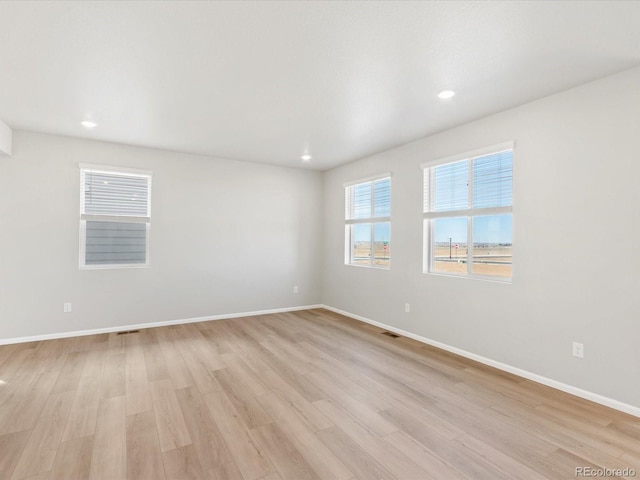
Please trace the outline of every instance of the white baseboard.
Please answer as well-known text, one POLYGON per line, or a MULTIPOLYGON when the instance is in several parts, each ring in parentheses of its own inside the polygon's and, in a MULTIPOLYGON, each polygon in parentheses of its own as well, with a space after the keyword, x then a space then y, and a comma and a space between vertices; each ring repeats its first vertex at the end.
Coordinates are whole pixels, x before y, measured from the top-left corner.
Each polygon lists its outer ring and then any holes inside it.
POLYGON ((150 328, 180 324, 184 324, 252 316, 296 311, 323 308, 323 304, 311 305, 264 310, 248 312, 242 312, 200 317, 164 321, 129 325, 125 325, 95 329, 66 332, 33 336, 4 339, 0 339, 0 345, 30 342, 99 334, 150 328))
POLYGON ((553 388, 594 402, 640 418, 640 407, 629 404, 592 392, 515 367, 433 340, 374 320, 329 306, 324 304, 322 307, 333 312, 367 323, 432 346, 501 370, 553 388))

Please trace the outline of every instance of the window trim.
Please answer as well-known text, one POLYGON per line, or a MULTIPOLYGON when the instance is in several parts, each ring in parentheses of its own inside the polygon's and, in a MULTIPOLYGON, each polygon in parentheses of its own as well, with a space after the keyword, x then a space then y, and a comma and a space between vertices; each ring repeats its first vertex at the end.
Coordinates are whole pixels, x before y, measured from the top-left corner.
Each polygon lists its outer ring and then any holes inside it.
MULTIPOLYGON (((474 218, 483 216, 513 214, 513 198, 510 206, 498 207, 469 208, 458 210, 431 212, 424 210, 424 177, 432 168, 453 163, 464 161, 469 161, 469 187, 468 191, 469 199, 468 205, 473 206, 473 161, 479 158, 508 151, 512 151, 512 157, 515 150, 515 142, 511 141, 489 146, 427 162, 420 164, 423 174, 423 274, 428 275, 488 281, 510 285, 513 281, 513 271, 509 278, 496 276, 477 274, 472 273, 472 263, 468 260, 473 258, 473 238, 472 234, 474 218), (467 242, 467 272, 462 274, 437 272, 433 271, 434 263, 433 255, 434 247, 433 222, 439 218, 466 218, 468 235, 467 242)), ((434 189, 432 187, 430 174, 429 179, 429 204, 433 202, 434 189)), ((513 268, 513 250, 512 252, 512 270, 513 268)), ((513 165, 512 167, 512 182, 513 180, 513 165)))
MULTIPOLYGON (((371 183, 373 192, 373 185, 375 181, 389 178, 389 211, 390 215, 383 217, 369 217, 361 219, 349 219, 345 217, 345 252, 344 265, 350 267, 371 268, 381 270, 390 270, 391 266, 391 259, 389 254, 388 265, 374 265, 372 256, 371 263, 367 265, 359 264, 355 264, 351 262, 351 245, 352 247, 351 233, 353 225, 371 223, 371 241, 373 250, 373 231, 376 223, 389 223, 389 246, 391 243, 391 210, 392 172, 385 172, 351 181, 343 183, 345 204, 344 209, 346 214, 346 193, 348 188, 358 185, 367 183, 371 183)), ((371 211, 373 212, 375 207, 375 195, 372 191, 371 211)))
POLYGON ((79 232, 79 270, 86 270, 131 269, 147 268, 151 266, 150 243, 151 217, 151 196, 153 171, 124 167, 100 165, 95 164, 79 163, 80 183, 80 212, 79 219, 80 223, 79 232), (85 200, 84 195, 83 172, 89 171, 95 173, 120 174, 130 176, 148 178, 148 216, 143 217, 137 216, 104 215, 88 214, 83 213, 85 200), (86 265, 86 229, 87 221, 119 222, 124 223, 146 223, 145 263, 129 264, 110 264, 86 265))

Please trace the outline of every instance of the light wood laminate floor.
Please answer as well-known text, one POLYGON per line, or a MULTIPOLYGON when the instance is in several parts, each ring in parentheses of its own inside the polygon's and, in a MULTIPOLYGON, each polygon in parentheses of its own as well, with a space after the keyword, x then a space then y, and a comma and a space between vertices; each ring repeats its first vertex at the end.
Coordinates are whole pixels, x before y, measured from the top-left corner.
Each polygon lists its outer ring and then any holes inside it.
POLYGON ((108 334, 3 346, 0 355, 0 479, 64 480, 79 479, 218 479, 222 480, 389 479, 535 480, 575 478, 575 467, 633 468, 640 475, 640 419, 568 395, 402 337, 394 339, 381 334, 381 329, 322 310, 314 310, 149 329, 126 335, 108 334))

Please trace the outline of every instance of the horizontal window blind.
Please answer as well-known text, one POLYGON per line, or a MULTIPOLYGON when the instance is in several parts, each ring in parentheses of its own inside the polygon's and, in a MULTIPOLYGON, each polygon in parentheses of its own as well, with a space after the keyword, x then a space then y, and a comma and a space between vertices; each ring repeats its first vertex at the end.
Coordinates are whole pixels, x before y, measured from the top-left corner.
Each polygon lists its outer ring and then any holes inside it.
POLYGON ((473 160, 473 208, 503 207, 512 205, 512 151, 507 151, 481 157, 473 160))
POLYGON ((138 176, 82 170, 82 181, 84 186, 83 205, 83 214, 93 215, 128 216, 148 217, 150 213, 150 178, 146 176, 138 176))
POLYGON ((85 261, 86 265, 123 264, 144 264, 146 259, 147 225, 143 223, 117 222, 86 221, 86 246, 85 261))
POLYGON ((426 181, 425 188, 425 211, 432 211, 436 212, 467 209, 469 202, 469 195, 468 191, 469 183, 469 162, 466 160, 433 167, 425 170, 425 177, 426 181))
POLYGON ((382 218, 390 216, 390 191, 391 185, 389 177, 381 179, 357 184, 346 187, 346 210, 345 215, 347 220, 361 220, 373 218, 382 218))

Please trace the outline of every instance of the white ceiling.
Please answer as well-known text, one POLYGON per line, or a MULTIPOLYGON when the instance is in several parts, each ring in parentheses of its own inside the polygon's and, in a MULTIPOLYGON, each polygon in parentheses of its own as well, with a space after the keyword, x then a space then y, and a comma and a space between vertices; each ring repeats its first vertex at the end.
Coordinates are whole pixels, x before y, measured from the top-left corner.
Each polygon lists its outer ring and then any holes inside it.
POLYGON ((640 64, 640 2, 320 2, 0 2, 0 119, 15 128, 297 167, 326 169, 640 64), (458 91, 454 98, 444 102, 435 96, 446 87, 458 91), (89 132, 79 122, 91 118, 100 125, 89 132), (304 166, 299 157, 308 150, 314 160, 304 166))

